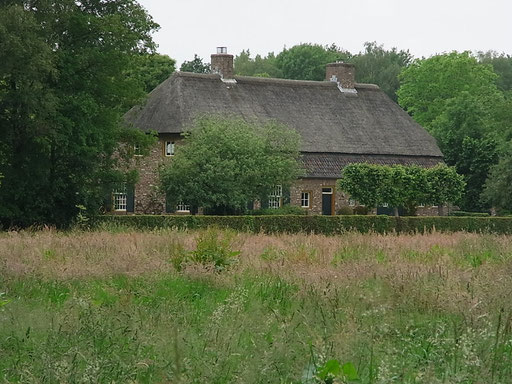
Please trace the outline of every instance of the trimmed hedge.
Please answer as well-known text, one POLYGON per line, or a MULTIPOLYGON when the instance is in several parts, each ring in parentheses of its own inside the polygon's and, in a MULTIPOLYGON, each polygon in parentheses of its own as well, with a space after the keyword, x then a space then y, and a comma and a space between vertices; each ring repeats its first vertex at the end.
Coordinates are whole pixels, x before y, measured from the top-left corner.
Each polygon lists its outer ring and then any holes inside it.
POLYGON ((481 217, 489 217, 490 215, 489 213, 483 212, 474 212, 458 211, 454 211, 450 213, 450 216, 461 216, 468 217, 466 216, 481 217))
POLYGON ((94 222, 94 226, 109 225, 145 230, 162 228, 193 229, 206 228, 212 226, 250 232, 279 233, 297 233, 302 232, 323 234, 328 235, 339 234, 349 231, 385 233, 395 232, 420 233, 436 231, 445 232, 455 232, 460 231, 505 234, 512 234, 512 217, 395 217, 383 215, 361 216, 357 215, 335 216, 322 216, 318 215, 308 216, 297 215, 275 216, 198 216, 152 215, 105 215, 97 218, 94 222))

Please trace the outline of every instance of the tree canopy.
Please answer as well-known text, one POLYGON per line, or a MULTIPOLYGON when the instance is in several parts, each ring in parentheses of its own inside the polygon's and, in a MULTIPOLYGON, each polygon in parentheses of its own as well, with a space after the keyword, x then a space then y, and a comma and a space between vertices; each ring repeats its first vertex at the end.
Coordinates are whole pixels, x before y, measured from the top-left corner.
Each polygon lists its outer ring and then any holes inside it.
POLYGON ((347 166, 343 169, 341 178, 338 182, 338 186, 352 198, 356 200, 361 204, 371 207, 381 206, 387 204, 395 209, 395 214, 398 215, 398 207, 404 207, 411 211, 421 204, 434 204, 441 207, 445 204, 459 201, 462 196, 465 183, 462 176, 457 174, 454 168, 441 165, 428 169, 417 166, 387 166, 364 163, 355 163, 347 166))
POLYGON ((107 2, 63 0, 13 0, 0 6, 0 121, 0 150, 3 161, 0 165, 0 172, 9 188, 0 188, 0 220, 6 225, 27 225, 38 223, 67 225, 78 211, 76 205, 83 205, 95 211, 100 204, 103 186, 111 180, 123 178, 118 172, 113 171, 114 153, 120 141, 128 139, 131 145, 135 142, 147 143, 145 135, 120 125, 121 115, 131 106, 141 100, 145 93, 138 81, 126 74, 137 56, 153 52, 155 47, 150 34, 159 27, 135 0, 112 0, 107 2))
POLYGON ((300 142, 298 134, 293 130, 274 122, 263 124, 247 122, 240 119, 230 119, 216 116, 197 119, 189 132, 185 135, 184 145, 176 147, 176 154, 171 163, 162 170, 161 177, 163 189, 174 205, 181 202, 214 211, 225 210, 229 212, 245 210, 248 203, 264 196, 268 197, 270 191, 275 185, 288 186, 300 175, 301 170, 298 162, 300 142))
POLYGON ((156 53, 145 53, 138 55, 134 55, 132 68, 127 71, 128 76, 132 77, 140 83, 144 90, 148 93, 152 91, 157 86, 168 78, 175 70, 176 61, 168 56, 156 53))
POLYGON ((180 71, 184 72, 203 73, 210 73, 211 69, 209 63, 203 63, 203 59, 196 54, 195 54, 193 60, 183 62, 180 68, 180 71))

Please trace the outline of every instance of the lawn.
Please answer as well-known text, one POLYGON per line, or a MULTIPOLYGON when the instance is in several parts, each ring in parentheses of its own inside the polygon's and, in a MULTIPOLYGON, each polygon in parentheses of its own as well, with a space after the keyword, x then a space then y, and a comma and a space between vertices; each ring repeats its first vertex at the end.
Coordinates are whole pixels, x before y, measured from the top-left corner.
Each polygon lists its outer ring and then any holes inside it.
POLYGON ((512 236, 465 234, 385 235, 349 233, 341 236, 248 234, 214 230, 188 231, 163 230, 140 232, 119 229, 87 232, 11 232, 0 234, 0 382, 49 383, 264 383, 511 383, 512 371, 512 236))

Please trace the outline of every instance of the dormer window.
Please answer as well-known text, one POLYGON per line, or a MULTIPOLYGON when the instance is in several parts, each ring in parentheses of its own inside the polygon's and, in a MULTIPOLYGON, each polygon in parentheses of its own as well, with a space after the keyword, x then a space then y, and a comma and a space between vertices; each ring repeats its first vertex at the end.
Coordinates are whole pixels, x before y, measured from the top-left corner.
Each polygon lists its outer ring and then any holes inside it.
POLYGON ((166 141, 165 143, 164 150, 165 156, 168 157, 174 156, 175 152, 175 142, 171 141, 166 141))

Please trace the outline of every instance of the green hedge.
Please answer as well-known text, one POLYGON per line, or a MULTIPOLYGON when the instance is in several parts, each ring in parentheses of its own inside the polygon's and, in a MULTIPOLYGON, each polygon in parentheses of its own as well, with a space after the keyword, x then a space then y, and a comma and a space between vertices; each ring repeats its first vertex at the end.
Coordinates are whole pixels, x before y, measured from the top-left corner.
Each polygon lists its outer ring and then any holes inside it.
POLYGON ((483 217, 489 217, 490 215, 489 213, 481 212, 474 212, 458 211, 454 211, 450 213, 450 216, 461 216, 468 217, 466 216, 483 217))
POLYGON ((300 232, 325 234, 327 235, 338 234, 353 230, 364 233, 368 232, 387 233, 394 232, 419 233, 435 231, 446 232, 455 232, 460 231, 505 234, 512 234, 512 217, 401 217, 397 218, 390 216, 358 216, 354 215, 334 216, 304 216, 300 215, 272 216, 197 216, 151 215, 107 215, 97 218, 94 222, 95 227, 115 226, 133 228, 142 230, 163 228, 192 229, 206 228, 210 226, 235 229, 240 231, 272 233, 296 233, 300 232))

